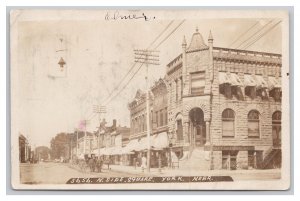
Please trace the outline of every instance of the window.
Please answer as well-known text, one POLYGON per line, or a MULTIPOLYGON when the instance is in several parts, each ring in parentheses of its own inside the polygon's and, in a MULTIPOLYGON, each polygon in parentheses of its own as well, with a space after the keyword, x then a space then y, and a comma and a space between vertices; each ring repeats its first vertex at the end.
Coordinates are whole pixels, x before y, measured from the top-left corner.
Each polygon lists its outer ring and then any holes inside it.
POLYGON ((259 112, 255 110, 253 110, 249 112, 248 117, 248 137, 258 137, 260 136, 259 119, 259 112))
POLYGON ((153 110, 151 110, 151 115, 150 120, 151 124, 151 128, 153 128, 154 121, 153 116, 153 110))
POLYGON ((143 131, 147 130, 145 129, 146 125, 145 127, 146 121, 145 115, 142 115, 142 131, 143 131))
POLYGON ((273 113, 272 118, 272 131, 273 141, 273 145, 278 146, 282 145, 281 144, 281 112, 279 111, 277 111, 273 113))
POLYGON ((256 96, 258 96, 262 98, 262 100, 268 100, 268 96, 266 88, 260 88, 256 90, 256 96))
POLYGON ((255 99, 256 97, 256 91, 255 87, 251 86, 246 86, 245 89, 245 95, 251 98, 251 99, 255 99))
POLYGON ((172 102, 172 83, 169 84, 169 87, 170 91, 169 89, 170 96, 169 94, 170 100, 169 98, 170 103, 169 101, 170 105, 172 102))
POLYGON ((158 115, 158 111, 156 111, 155 114, 156 118, 155 116, 156 123, 156 127, 160 126, 159 125, 158 115))
POLYGON ((237 168, 237 155, 238 151, 229 151, 225 150, 223 151, 222 152, 222 169, 232 170, 236 170, 237 168))
POLYGON ((180 119, 176 121, 177 125, 177 129, 176 132, 177 136, 177 140, 179 141, 183 140, 183 131, 182 120, 180 119))
POLYGON ((231 84, 225 83, 224 86, 224 94, 226 98, 231 99, 232 97, 232 95, 231 84))
POLYGON ((138 118, 136 116, 134 123, 135 121, 134 126, 136 134, 138 131, 139 133, 138 122, 138 118))
POLYGON ((184 78, 180 77, 180 81, 181 85, 180 90, 181 88, 181 99, 183 96, 183 79, 184 78))
POLYGON ((280 100, 281 102, 282 93, 280 88, 276 88, 272 89, 269 93, 271 98, 272 97, 273 97, 275 101, 279 102, 280 100))
POLYGON ((163 114, 163 110, 160 110, 160 126, 163 126, 164 125, 163 121, 164 122, 163 114))
POLYGON ((242 90, 240 86, 232 86, 231 91, 232 89, 232 95, 235 95, 238 100, 244 100, 244 96, 242 90))
POLYGON ((225 109, 222 114, 222 136, 225 137, 234 137, 235 133, 235 115, 233 110, 231 109, 225 109))
POLYGON ((205 84, 205 71, 200 72, 192 73, 190 74, 191 78, 191 94, 194 95, 200 95, 204 94, 205 84))
POLYGON ((143 130, 143 123, 142 116, 140 116, 139 119, 140 126, 140 130, 138 131, 142 132, 143 130))
POLYGON ((176 101, 178 101, 178 84, 179 86, 178 81, 176 78, 175 82, 175 86, 176 96, 176 101))
POLYGON ((165 109, 165 125, 168 125, 168 111, 166 106, 165 109))

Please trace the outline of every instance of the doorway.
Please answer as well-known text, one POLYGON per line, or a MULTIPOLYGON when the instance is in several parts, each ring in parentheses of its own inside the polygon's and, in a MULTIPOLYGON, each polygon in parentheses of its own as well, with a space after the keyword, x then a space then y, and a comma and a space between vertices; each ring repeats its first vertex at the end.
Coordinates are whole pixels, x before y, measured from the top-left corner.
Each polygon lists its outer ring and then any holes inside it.
POLYGON ((200 147, 204 146, 206 142, 206 130, 203 111, 199 108, 194 108, 189 112, 190 122, 190 127, 191 139, 193 139, 194 145, 200 147))

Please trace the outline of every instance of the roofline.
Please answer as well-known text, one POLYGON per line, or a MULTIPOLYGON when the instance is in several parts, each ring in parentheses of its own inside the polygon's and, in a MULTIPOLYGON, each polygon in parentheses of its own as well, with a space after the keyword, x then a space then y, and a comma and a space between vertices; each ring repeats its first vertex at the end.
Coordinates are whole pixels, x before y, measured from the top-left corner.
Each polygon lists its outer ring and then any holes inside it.
POLYGON ((275 57, 282 57, 282 54, 274 53, 267 52, 253 51, 247 50, 237 49, 229 48, 217 47, 213 47, 213 50, 226 51, 232 52, 243 53, 247 54, 262 55, 262 56, 265 55, 272 57, 272 56, 275 57))

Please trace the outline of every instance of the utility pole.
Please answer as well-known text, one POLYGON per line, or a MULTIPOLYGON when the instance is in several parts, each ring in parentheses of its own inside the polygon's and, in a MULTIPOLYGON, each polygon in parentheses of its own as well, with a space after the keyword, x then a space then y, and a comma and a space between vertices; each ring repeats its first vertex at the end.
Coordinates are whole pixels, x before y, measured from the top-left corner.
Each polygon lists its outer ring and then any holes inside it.
POLYGON ((93 111, 94 113, 98 113, 99 123, 97 143, 98 151, 98 156, 100 159, 100 139, 101 123, 101 114, 105 114, 106 112, 106 108, 107 107, 103 106, 94 105, 93 107, 93 111))
POLYGON ((87 136, 87 132, 86 128, 88 120, 83 120, 84 124, 84 142, 83 143, 84 147, 83 150, 84 148, 83 152, 84 156, 86 153, 86 143, 87 139, 86 141, 87 136))
POLYGON ((149 91, 149 86, 148 71, 148 67, 150 64, 155 65, 159 65, 159 51, 154 50, 150 50, 146 49, 147 50, 134 50, 135 56, 135 62, 143 64, 146 64, 146 77, 145 75, 146 83, 146 116, 147 140, 147 172, 150 172, 150 159, 151 153, 150 134, 150 110, 149 91))
POLYGON ((78 158, 78 129, 74 130, 76 131, 76 158, 78 158))

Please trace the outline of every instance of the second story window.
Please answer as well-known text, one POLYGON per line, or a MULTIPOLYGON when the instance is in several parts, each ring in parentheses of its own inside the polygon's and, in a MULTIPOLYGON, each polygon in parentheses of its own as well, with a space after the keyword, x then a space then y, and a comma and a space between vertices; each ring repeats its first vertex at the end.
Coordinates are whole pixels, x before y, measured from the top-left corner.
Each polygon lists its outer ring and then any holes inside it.
POLYGON ((165 125, 168 125, 168 111, 166 106, 165 111, 165 125))
POLYGON ((273 97, 276 102, 280 102, 281 100, 282 95, 281 88, 273 88, 269 93, 270 97, 273 97))
POLYGON ((260 136, 260 116, 259 112, 255 110, 251 110, 248 114, 248 137, 252 137, 257 138, 260 136))
POLYGON ((156 127, 160 126, 159 125, 159 118, 158 111, 156 111, 155 115, 156 113, 156 119, 155 117, 156 121, 156 127))
POLYGON ((200 95, 204 94, 205 84, 205 71, 200 71, 202 72, 198 72, 192 73, 190 74, 191 78, 190 81, 191 79, 191 94, 194 95, 200 95))
POLYGON ((178 84, 179 86, 178 81, 176 78, 175 82, 175 86, 176 96, 176 101, 178 101, 178 84))
POLYGON ((245 95, 251 98, 251 99, 255 99, 256 97, 256 87, 252 86, 246 86, 245 89, 245 95))
POLYGON ((181 99, 183 96, 183 80, 181 76, 180 78, 180 87, 181 99))
POLYGON ((164 110, 160 110, 160 126, 163 126, 164 124, 163 111, 164 110))

